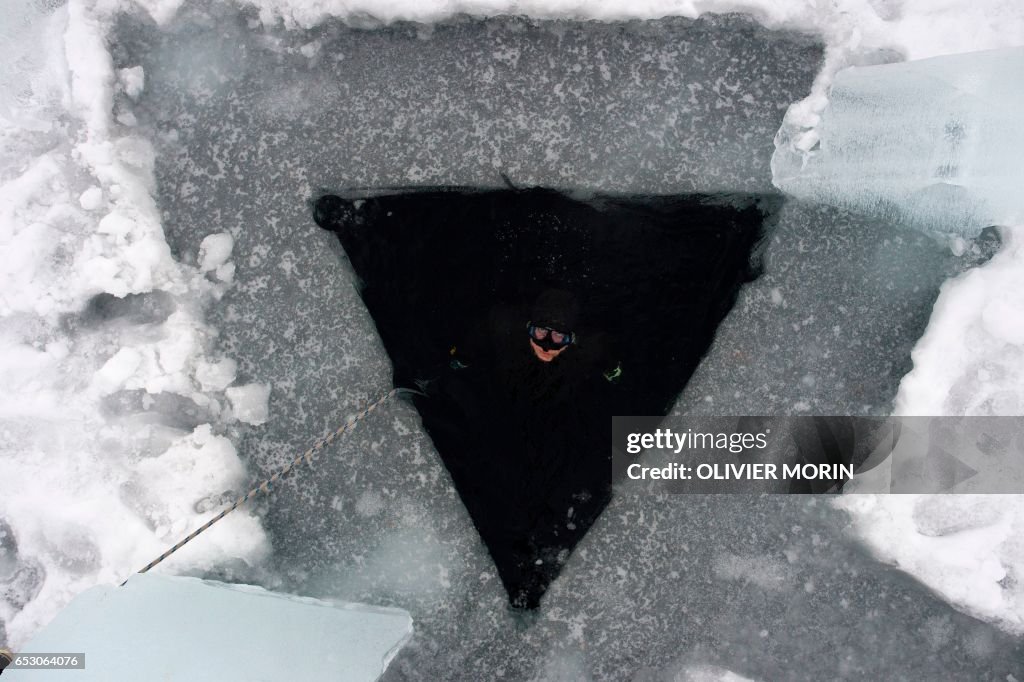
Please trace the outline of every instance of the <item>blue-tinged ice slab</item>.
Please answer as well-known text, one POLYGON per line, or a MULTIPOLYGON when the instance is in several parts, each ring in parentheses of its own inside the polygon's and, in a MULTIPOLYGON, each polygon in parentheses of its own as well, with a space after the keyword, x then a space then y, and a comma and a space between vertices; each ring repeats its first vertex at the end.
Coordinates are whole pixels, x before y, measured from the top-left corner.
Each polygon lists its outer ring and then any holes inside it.
POLYGON ((270 592, 258 587, 152 574, 137 574, 122 587, 98 586, 81 594, 23 648, 22 653, 85 652, 85 670, 5 670, 3 682, 61 680, 117 682, 124 680, 149 680, 198 682, 301 680, 305 682, 377 680, 412 633, 412 620, 406 611, 355 604, 336 603, 270 592))
POLYGON ((803 153, 781 135, 772 161, 773 183, 788 193, 808 199, 868 213, 924 229, 975 236, 985 226, 1024 223, 1024 127, 1020 124, 1024 103, 1024 48, 1012 48, 876 66, 848 68, 837 75, 830 93, 830 101, 818 127, 819 146, 803 153))

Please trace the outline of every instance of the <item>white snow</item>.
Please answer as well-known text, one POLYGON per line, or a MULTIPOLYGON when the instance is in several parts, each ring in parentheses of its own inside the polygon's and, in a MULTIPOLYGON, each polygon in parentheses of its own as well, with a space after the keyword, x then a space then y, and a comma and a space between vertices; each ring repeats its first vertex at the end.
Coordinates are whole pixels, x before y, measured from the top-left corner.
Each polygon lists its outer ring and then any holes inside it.
POLYGON ((265 423, 269 417, 269 401, 270 389, 269 385, 253 383, 226 389, 226 394, 232 405, 234 416, 239 420, 248 424, 257 425, 265 423))
POLYGON ((945 283, 935 304, 929 326, 912 353, 914 368, 902 380, 896 402, 896 413, 902 415, 1024 415, 1024 227, 1002 229, 1003 248, 987 263, 945 283))
POLYGON ((138 66, 118 70, 118 78, 120 86, 124 93, 134 100, 138 99, 143 91, 145 80, 143 67, 138 66))
POLYGON ((688 666, 677 672, 673 678, 677 682, 754 682, 749 678, 745 677, 721 667, 710 665, 695 665, 688 666))
MULTIPOLYGON (((1024 495, 849 495, 838 503, 853 515, 855 529, 880 559, 893 563, 931 587, 961 609, 1017 633, 1024 632, 1024 495)), ((1024 338, 1021 334, 1021 322, 1024 318, 1024 231, 1018 227, 1002 229, 1003 249, 989 262, 945 283, 935 305, 928 328, 912 353, 914 369, 903 378, 896 400, 896 415, 1019 415, 1024 413, 1024 338)))
POLYGON ((95 386, 101 395, 107 395, 123 388, 126 384, 135 374, 142 363, 142 357, 139 351, 134 348, 126 347, 118 350, 94 375, 95 386))
POLYGON ((218 233, 209 235, 202 240, 199 250, 199 257, 200 269, 205 272, 219 268, 230 258, 234 244, 232 236, 228 233, 218 233))
POLYGON ((79 199, 79 203, 82 208, 88 211, 95 211, 102 207, 103 199, 103 192, 98 186, 91 186, 80 195, 79 199))
POLYGON ((200 360, 196 363, 195 376, 203 391, 222 391, 235 381, 237 369, 237 364, 232 358, 224 358, 215 362, 200 360))
MULTIPOLYGON (((174 441, 168 449, 158 456, 140 461, 125 483, 133 490, 135 511, 169 547, 200 525, 204 517, 196 512, 196 507, 205 504, 211 508, 206 511, 219 511, 222 506, 235 500, 247 491, 248 476, 230 440, 213 434, 210 425, 199 425, 191 434, 174 441), (205 495, 213 496, 214 504, 199 498, 205 495)), ((204 533, 203 543, 213 542, 225 556, 263 557, 267 551, 258 521, 254 516, 232 514, 204 533)), ((195 548, 189 546, 180 550, 186 560, 192 551, 204 552, 209 550, 198 543, 195 548)), ((167 567, 173 570, 176 564, 172 563, 167 567)))
POLYGON ((898 495, 844 495, 837 504, 852 514, 856 533, 872 548, 879 559, 891 563, 914 576, 942 595, 958 608, 976 617, 996 623, 1010 632, 1024 635, 1024 593, 1019 586, 1019 577, 1024 575, 1024 495, 898 495))
MULTIPOLYGON (((22 580, 0 596, 0 612, 11 646, 19 646, 77 593, 97 583, 118 583, 208 518, 225 496, 244 487, 249 478, 230 441, 215 434, 227 413, 223 390, 235 375, 231 360, 211 361, 213 332, 203 323, 203 308, 224 288, 171 258, 154 201, 153 153, 148 141, 114 122, 114 102, 118 86, 129 96, 138 96, 143 84, 141 68, 114 73, 106 39, 115 8, 76 0, 50 11, 15 2, 11 24, 5 14, 0 93, 0 367, 0 518, 13 530, 15 550, 6 549, 4 562, 22 580), (133 296, 165 296, 169 314, 139 321, 115 311, 131 309, 133 296), (159 398, 170 395, 194 407, 205 423, 185 427, 159 398), (90 300, 105 293, 114 319, 97 321, 88 315, 90 300)), ((270 549, 258 518, 243 508, 210 530, 205 539, 169 558, 165 571, 208 570, 226 562, 258 564, 270 549)))
POLYGON ((235 269, 235 264, 227 262, 231 255, 234 245, 234 241, 231 235, 225 232, 209 235, 202 240, 199 250, 199 267, 204 272, 212 272, 215 278, 222 282, 229 283, 233 280, 235 269))

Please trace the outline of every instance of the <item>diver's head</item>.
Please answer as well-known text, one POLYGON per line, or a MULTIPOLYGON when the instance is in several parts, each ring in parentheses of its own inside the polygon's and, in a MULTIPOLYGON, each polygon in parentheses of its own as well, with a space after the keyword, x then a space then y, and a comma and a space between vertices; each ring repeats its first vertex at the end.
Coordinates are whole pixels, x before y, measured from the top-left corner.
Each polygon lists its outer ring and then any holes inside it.
POLYGON ((531 310, 531 317, 527 325, 530 347, 537 359, 543 362, 550 362, 563 353, 576 341, 575 329, 578 313, 578 306, 572 293, 560 290, 547 290, 538 297, 531 310))

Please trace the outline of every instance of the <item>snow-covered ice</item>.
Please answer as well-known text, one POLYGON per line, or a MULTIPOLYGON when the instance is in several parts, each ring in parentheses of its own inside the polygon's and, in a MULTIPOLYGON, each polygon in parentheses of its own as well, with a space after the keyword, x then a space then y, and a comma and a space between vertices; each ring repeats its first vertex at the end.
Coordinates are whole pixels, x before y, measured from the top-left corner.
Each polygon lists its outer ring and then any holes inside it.
POLYGON ((124 93, 134 100, 138 99, 144 88, 145 79, 143 67, 138 66, 119 69, 117 75, 120 87, 124 93))
MULTIPOLYGON (((387 388, 391 371, 343 260, 309 221, 307 197, 321 184, 499 184, 502 170, 516 182, 620 191, 769 191, 772 138, 788 151, 812 152, 831 82, 839 68, 1024 44, 1024 14, 1014 1, 693 2, 371 2, 259 0, 251 7, 158 0, 118 4, 72 0, 60 7, 16 3, 4 21, 0 87, 0 486, 0 636, 18 647, 75 594, 95 584, 118 582, 209 516, 223 502, 387 388), (493 16, 511 10, 537 17, 619 19, 683 16, 647 25, 549 24, 539 31, 527 20, 383 26, 398 19, 436 20, 461 12, 493 16), (736 17, 692 19, 705 11, 747 10, 772 33, 736 17)), ((979 669, 1020 678, 1021 642, 934 600, 929 591, 879 566, 842 537, 849 515, 879 556, 908 570, 967 612, 1015 631, 1021 611, 1016 501, 1001 515, 967 501, 972 527, 949 526, 957 508, 890 497, 843 501, 846 511, 793 499, 617 499, 586 538, 532 625, 507 615, 495 574, 411 407, 399 403, 360 426, 312 477, 286 482, 267 506, 239 510, 166 563, 171 571, 260 580, 307 594, 400 605, 416 615, 419 635, 393 666, 393 680, 460 668, 467 676, 527 678, 547 669, 577 679, 710 671, 725 678, 784 679, 793 666, 830 676, 953 675, 979 669), (964 547, 979 552, 975 564, 949 564, 964 547), (962 590, 971 569, 980 589, 962 590)), ((887 411, 942 280, 985 258, 983 245, 955 241, 956 254, 931 239, 841 211, 794 201, 780 218, 766 278, 749 287, 680 405, 708 411, 887 411)), ((900 410, 1000 411, 1018 403, 1017 239, 1004 230, 1004 252, 947 284, 896 402, 900 410)))
MULTIPOLYGON (((88 3, 73 2, 65 6, 8 2, 3 27, 15 29, 5 44, 0 113, 0 449, 5 471, 0 486, 0 514, 5 536, 0 615, 8 642, 17 647, 76 593, 98 582, 118 582, 207 518, 210 505, 204 497, 230 494, 248 484, 248 475, 223 425, 228 402, 222 392, 234 377, 221 358, 222 371, 209 371, 215 331, 204 323, 204 308, 223 292, 224 285, 207 281, 200 271, 171 257, 154 200, 153 153, 150 142, 113 122, 119 89, 132 98, 143 92, 141 69, 115 70, 105 40, 112 18, 88 3)), ((210 539, 172 559, 171 571, 207 571, 216 566, 256 564, 269 550, 266 535, 252 510, 242 510, 210 532, 210 539)))
MULTIPOLYGON (((1002 249, 990 261, 944 283, 927 328, 911 355, 913 367, 902 379, 894 406, 898 415, 1024 415, 1024 299, 1021 295, 1024 273, 1021 240, 1024 205, 1018 190, 1024 180, 1024 141, 1018 119, 1024 104, 1024 49, 1018 47, 840 71, 832 82, 827 106, 798 144, 783 127, 772 165, 775 185, 800 197, 834 204, 881 217, 903 227, 933 232, 974 235, 987 226, 1001 226, 1002 249)), ((1000 498, 999 515, 979 514, 979 510, 994 510, 992 499, 972 496, 856 496, 838 502, 854 519, 854 527, 880 559, 897 564, 970 613, 990 619, 1015 632, 1024 632, 1024 588, 1018 578, 1023 572, 1020 535, 1024 524, 1024 508, 1017 497, 1000 498), (937 509, 946 522, 972 520, 970 528, 935 530, 937 509)))
MULTIPOLYGON (((853 515, 857 531, 880 558, 898 565, 970 613, 995 621, 1014 632, 1024 633, 1024 505, 1024 496, 964 495, 946 496, 880 495, 844 499, 839 504, 853 515)), ((912 354, 913 368, 902 380, 895 402, 895 415, 1021 415, 1024 411, 1024 343, 1019 326, 1024 317, 1024 252, 1021 226, 1003 228, 1003 248, 990 261, 945 283, 935 305, 929 325, 912 354)))
POLYGON ((896 402, 895 413, 905 415, 1024 415, 1024 230, 1012 227, 1003 230, 1003 247, 990 261, 945 283, 933 310, 929 326, 912 353, 914 368, 902 380, 896 402))
POLYGON ((880 559, 898 566, 942 594, 967 613, 996 622, 1006 629, 1019 635, 1024 634, 1024 591, 1020 587, 1020 576, 1024 575, 1024 499, 1019 495, 845 495, 838 504, 853 515, 856 532, 862 536, 880 559))

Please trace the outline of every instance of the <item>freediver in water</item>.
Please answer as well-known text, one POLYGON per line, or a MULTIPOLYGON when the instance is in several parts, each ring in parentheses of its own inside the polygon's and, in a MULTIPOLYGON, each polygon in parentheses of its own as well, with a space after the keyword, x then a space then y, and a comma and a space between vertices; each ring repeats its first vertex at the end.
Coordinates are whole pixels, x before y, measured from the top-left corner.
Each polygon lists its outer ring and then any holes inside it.
POLYGON ((452 345, 447 369, 428 389, 429 398, 418 401, 425 423, 495 561, 514 608, 534 608, 570 553, 610 498, 611 466, 607 453, 608 422, 601 405, 615 389, 622 372, 605 334, 595 330, 581 330, 579 304, 572 292, 548 288, 528 306, 495 306, 462 345, 452 345))
MULTIPOLYGON (((547 248, 526 250, 521 231, 514 234, 526 265, 509 268, 506 258, 493 259, 474 233, 463 233, 432 262, 439 271, 420 276, 411 273, 423 264, 396 252, 396 237, 401 233, 403 246, 420 237, 428 249, 435 245, 436 231, 429 239, 420 232, 392 232, 389 221, 397 212, 369 201, 359 204, 329 194, 316 202, 313 215, 319 225, 337 234, 357 271, 367 282, 362 292, 386 341, 390 323, 379 315, 400 300, 404 308, 395 314, 394 327, 415 331, 402 334, 401 347, 417 354, 413 361, 393 355, 396 385, 416 385, 426 395, 413 397, 424 424, 497 567, 513 608, 534 608, 572 550, 610 499, 611 467, 608 446, 610 405, 624 372, 608 335, 594 319, 588 299, 568 290, 581 274, 578 261, 553 277, 537 263, 549 263, 552 256, 577 258, 571 250, 549 242, 564 237, 564 227, 542 211, 531 213, 530 223, 547 248), (426 294, 440 276, 458 277, 473 268, 482 273, 495 259, 499 266, 483 279, 426 294), (408 276, 418 283, 410 288, 401 283, 408 276), (465 299, 467 289, 480 296, 465 299)), ((416 213, 417 225, 426 232, 430 217, 416 213)))
POLYGON ((395 386, 417 387, 425 394, 412 397, 426 429, 496 566, 513 607, 533 609, 612 496, 611 429, 613 415, 664 415, 669 411, 710 344, 718 324, 734 302, 740 286, 757 274, 755 253, 770 204, 754 198, 704 196, 577 199, 551 189, 489 190, 441 188, 364 194, 352 199, 329 195, 317 198, 312 211, 317 224, 337 235, 358 277, 358 287, 393 364, 395 386))

